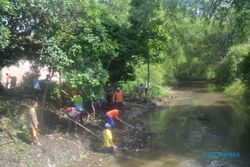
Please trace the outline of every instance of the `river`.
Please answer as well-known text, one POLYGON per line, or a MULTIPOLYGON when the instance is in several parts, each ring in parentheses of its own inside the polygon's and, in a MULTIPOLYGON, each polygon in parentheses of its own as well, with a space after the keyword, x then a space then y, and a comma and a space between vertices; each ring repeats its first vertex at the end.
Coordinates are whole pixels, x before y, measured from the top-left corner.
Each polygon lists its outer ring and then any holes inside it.
POLYGON ((249 117, 244 110, 243 107, 236 107, 233 103, 233 98, 227 96, 220 92, 214 84, 191 84, 182 88, 177 98, 172 101, 169 107, 154 112, 148 115, 144 120, 148 123, 148 127, 155 135, 152 141, 152 148, 149 152, 141 153, 134 155, 129 160, 119 161, 119 163, 114 163, 110 166, 133 167, 250 167, 250 126, 249 117))
POLYGON ((250 167, 250 119, 248 114, 244 111, 246 107, 234 104, 235 99, 225 95, 213 84, 197 84, 183 86, 177 90, 179 92, 177 97, 173 99, 168 107, 149 113, 141 119, 147 124, 147 130, 154 134, 150 144, 150 150, 146 150, 131 155, 127 155, 122 158, 118 157, 114 157, 108 164, 109 167, 250 167))

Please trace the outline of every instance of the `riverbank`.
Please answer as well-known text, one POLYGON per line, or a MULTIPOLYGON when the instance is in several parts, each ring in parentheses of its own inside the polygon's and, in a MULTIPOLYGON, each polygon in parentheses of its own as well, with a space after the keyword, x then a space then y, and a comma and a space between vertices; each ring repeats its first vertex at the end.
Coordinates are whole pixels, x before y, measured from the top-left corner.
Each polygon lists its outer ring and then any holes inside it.
MULTIPOLYGON (((45 127, 41 131, 39 137, 43 146, 31 145, 26 124, 27 122, 27 116, 28 106, 30 99, 26 97, 14 96, 6 98, 4 96, 0 96, 1 104, 1 116, 0 120, 1 124, 0 138, 1 136, 0 151, 0 156, 1 166, 5 167, 14 166, 22 167, 31 166, 39 167, 50 166, 71 166, 77 162, 84 164, 84 166, 109 166, 109 163, 113 160, 114 156, 103 153, 102 145, 102 141, 93 135, 81 128, 78 128, 78 136, 76 137, 73 133, 67 136, 66 133, 67 120, 63 117, 59 117, 55 112, 59 113, 60 111, 54 105, 50 104, 48 108, 45 127)), ((150 151, 150 141, 152 138, 152 133, 146 131, 144 122, 140 121, 139 117, 147 112, 152 112, 155 108, 168 105, 173 96, 159 100, 155 100, 149 103, 127 102, 124 108, 125 111, 122 116, 123 120, 137 128, 133 129, 119 123, 113 130, 115 142, 119 144, 120 151, 119 151, 118 156, 124 158, 128 158, 127 155, 139 152, 150 151)), ((83 123, 85 126, 96 134, 101 137, 103 123, 103 119, 99 113, 97 117, 91 121, 83 123)))

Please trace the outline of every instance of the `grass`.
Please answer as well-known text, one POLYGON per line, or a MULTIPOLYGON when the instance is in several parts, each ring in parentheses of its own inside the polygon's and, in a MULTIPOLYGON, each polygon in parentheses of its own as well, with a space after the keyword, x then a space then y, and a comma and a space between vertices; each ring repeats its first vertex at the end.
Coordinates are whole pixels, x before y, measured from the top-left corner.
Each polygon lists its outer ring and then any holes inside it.
POLYGON ((228 95, 237 96, 244 95, 246 93, 247 89, 245 85, 241 82, 242 81, 238 79, 236 80, 230 85, 226 87, 225 88, 224 93, 228 95))

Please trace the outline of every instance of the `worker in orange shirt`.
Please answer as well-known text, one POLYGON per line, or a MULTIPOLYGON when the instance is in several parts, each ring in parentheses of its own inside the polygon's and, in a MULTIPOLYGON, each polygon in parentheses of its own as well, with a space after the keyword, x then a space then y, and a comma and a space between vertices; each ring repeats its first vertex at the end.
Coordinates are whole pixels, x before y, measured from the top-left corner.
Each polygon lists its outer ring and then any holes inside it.
POLYGON ((116 125, 115 124, 115 121, 121 121, 120 117, 119 117, 121 110, 117 109, 113 109, 111 110, 110 110, 106 113, 105 118, 107 123, 108 123, 112 126, 116 125))
POLYGON ((113 95, 113 101, 116 108, 122 110, 123 107, 122 106, 124 101, 124 97, 122 92, 121 92, 120 88, 117 88, 113 95))

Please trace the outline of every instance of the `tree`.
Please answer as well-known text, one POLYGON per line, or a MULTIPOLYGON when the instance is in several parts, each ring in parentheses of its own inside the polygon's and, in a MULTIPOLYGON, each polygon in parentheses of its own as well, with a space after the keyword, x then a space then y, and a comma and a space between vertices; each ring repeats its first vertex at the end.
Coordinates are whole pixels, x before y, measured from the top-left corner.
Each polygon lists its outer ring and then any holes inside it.
POLYGON ((1 0, 0 3, 1 1, 0 11, 1 15, 0 13, 0 22, 1 20, 0 25, 0 50, 1 50, 8 46, 10 41, 9 42, 10 38, 10 32, 7 26, 9 25, 7 24, 9 24, 5 13, 8 13, 10 9, 10 2, 6 0, 1 0))
POLYGON ((41 65, 48 67, 49 73, 47 76, 48 76, 46 79, 46 86, 44 92, 43 98, 42 109, 41 120, 43 126, 44 123, 44 118, 45 108, 46 98, 50 82, 55 72, 60 72, 64 70, 65 68, 69 67, 72 63, 72 62, 67 56, 56 44, 56 43, 51 40, 47 40, 42 43, 44 44, 42 48, 39 52, 40 56, 40 61, 39 61, 41 65))
MULTIPOLYGON (((156 0, 147 0, 142 2, 141 0, 132 0, 131 5, 132 5, 131 10, 130 20, 132 24, 131 29, 132 33, 134 37, 133 39, 137 45, 133 49, 133 53, 143 60, 147 65, 147 71, 148 75, 147 84, 147 89, 149 88, 150 76, 150 63, 156 63, 163 59, 165 55, 161 52, 166 49, 167 42, 170 38, 166 32, 164 28, 163 19, 164 21, 164 12, 160 1, 156 0)), ((149 91, 147 91, 147 98, 149 95, 149 91)))
POLYGON ((134 79, 134 68, 135 68, 134 64, 136 64, 138 60, 133 56, 131 51, 134 46, 134 44, 131 38, 131 33, 129 20, 128 20, 130 8, 130 1, 113 0, 103 6, 104 7, 102 11, 101 19, 102 23, 106 30, 106 32, 111 40, 115 43, 114 48, 115 46, 115 53, 111 52, 103 58, 101 60, 104 67, 109 73, 109 80, 114 83, 119 81, 126 80, 134 79))
MULTIPOLYGON (((219 81, 230 82, 231 82, 235 80, 236 78, 240 78, 241 74, 240 66, 242 69, 244 71, 243 69, 246 69, 244 63, 245 60, 247 60, 247 56, 250 52, 250 45, 248 44, 238 44, 240 45, 235 45, 229 48, 229 49, 226 56, 223 60, 223 62, 220 66, 217 73, 217 77, 221 80, 219 81)), ((242 72, 244 73, 246 72, 242 72)))
POLYGON ((90 9, 86 9, 86 14, 79 19, 73 21, 63 29, 57 33, 55 37, 58 42, 64 51, 65 51, 72 62, 71 66, 64 69, 64 76, 67 82, 71 85, 78 88, 85 98, 90 99, 94 97, 103 97, 103 88, 108 79, 108 74, 103 65, 102 61, 104 60, 111 59, 117 55, 116 50, 115 51, 117 43, 110 39, 107 33, 105 28, 102 24, 100 17, 101 11, 94 11, 99 8, 92 8, 90 9), (93 13, 95 13, 95 17, 91 17, 93 13))
POLYGON ((249 12, 250 6, 250 2, 247 0, 220 0, 213 0, 215 1, 210 1, 210 8, 207 8, 207 12, 206 12, 210 17, 214 18, 214 17, 221 20, 224 20, 231 16, 231 20, 233 24, 231 24, 235 37, 235 42, 242 42, 246 41, 250 32, 249 28, 250 24, 250 16, 249 12))

